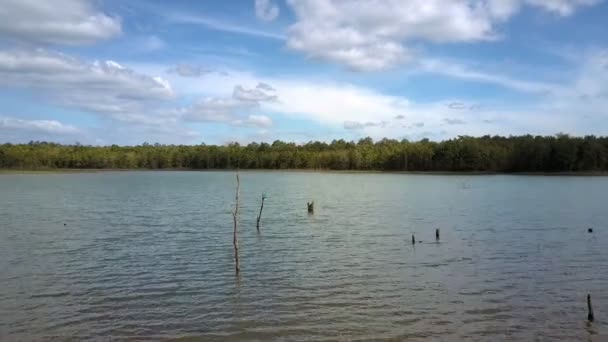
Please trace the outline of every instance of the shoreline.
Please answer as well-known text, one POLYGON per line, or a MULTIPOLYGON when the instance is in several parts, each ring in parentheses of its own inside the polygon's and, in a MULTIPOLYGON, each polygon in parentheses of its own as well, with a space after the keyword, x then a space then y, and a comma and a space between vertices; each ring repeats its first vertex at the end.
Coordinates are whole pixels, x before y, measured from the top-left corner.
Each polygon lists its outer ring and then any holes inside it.
MULTIPOLYGON (((361 170, 342 170, 320 169, 239 169, 238 171, 242 173, 267 173, 271 172, 292 173, 324 173, 347 174, 393 174, 416 175, 432 175, 455 176, 484 176, 501 175, 524 176, 583 176, 587 177, 592 176, 597 177, 608 176, 608 171, 584 171, 552 172, 507 172, 485 171, 405 171, 361 170)), ((238 169, 199 169, 177 168, 155 169, 65 169, 0 169, 0 175, 11 174, 66 174, 89 173, 120 172, 234 172, 238 169)))

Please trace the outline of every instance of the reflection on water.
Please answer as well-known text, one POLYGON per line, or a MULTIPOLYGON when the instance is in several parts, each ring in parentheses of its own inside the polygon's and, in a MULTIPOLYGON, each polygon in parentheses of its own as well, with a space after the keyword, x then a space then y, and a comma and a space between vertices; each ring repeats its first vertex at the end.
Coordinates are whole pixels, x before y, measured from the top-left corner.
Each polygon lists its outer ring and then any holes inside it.
POLYGON ((242 172, 240 229, 241 275, 235 278, 232 249, 232 220, 230 212, 234 194, 234 174, 225 172, 123 172, 94 174, 0 175, 0 340, 18 340, 63 338, 92 339, 99 337, 158 339, 173 337, 202 337, 206 339, 366 340, 370 339, 521 340, 600 340, 608 310, 608 251, 606 241, 608 177, 428 176, 421 175, 242 172), (260 234, 256 234, 256 217, 261 193, 267 192, 260 234), (591 292, 597 322, 587 325, 586 294, 591 292), (307 214, 306 202, 315 200, 315 215, 307 214), (441 242, 435 243, 435 228, 441 229, 441 242), (411 233, 423 242, 411 246, 411 233))

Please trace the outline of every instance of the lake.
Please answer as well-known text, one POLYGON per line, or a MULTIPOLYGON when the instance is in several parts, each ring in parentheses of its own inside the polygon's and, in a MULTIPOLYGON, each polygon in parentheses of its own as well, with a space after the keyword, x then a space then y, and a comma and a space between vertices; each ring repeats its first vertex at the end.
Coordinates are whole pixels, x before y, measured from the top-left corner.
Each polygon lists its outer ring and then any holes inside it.
POLYGON ((287 340, 291 341, 380 340, 598 340, 606 334, 608 318, 608 177, 485 176, 287 172, 241 172, 240 246, 241 276, 235 276, 232 241, 232 214, 236 184, 234 172, 103 172, 67 174, 5 174, 0 176, 0 340, 91 339, 105 338, 153 340, 180 337, 207 340, 287 340), (587 324, 586 293, 591 294, 597 322, 587 324), (262 193, 267 193, 259 235, 254 227, 262 193), (306 202, 315 200, 315 215, 307 214, 306 202), (441 229, 440 243, 435 242, 435 228, 441 229), (422 242, 411 245, 411 234, 422 242))

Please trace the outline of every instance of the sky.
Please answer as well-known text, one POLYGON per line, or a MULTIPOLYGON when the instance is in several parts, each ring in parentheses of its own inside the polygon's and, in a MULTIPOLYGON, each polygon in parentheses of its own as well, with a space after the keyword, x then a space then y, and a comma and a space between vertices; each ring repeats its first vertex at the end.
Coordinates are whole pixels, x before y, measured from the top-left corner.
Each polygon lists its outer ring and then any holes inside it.
POLYGON ((33 140, 97 145, 154 143, 169 144, 215 144, 284 141, 303 143, 313 140, 330 141, 334 139, 357 140, 364 137, 417 140, 421 139, 442 140, 460 136, 541 134, 608 135, 608 1, 598 0, 236 0, 232 1, 90 0, 0 0, 0 142, 18 143, 33 140))

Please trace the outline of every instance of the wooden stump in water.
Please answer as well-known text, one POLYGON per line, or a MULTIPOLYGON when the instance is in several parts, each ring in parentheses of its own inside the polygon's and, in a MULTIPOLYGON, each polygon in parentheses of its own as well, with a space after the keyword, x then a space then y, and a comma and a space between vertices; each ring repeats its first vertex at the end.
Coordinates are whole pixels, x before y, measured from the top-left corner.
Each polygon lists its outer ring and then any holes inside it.
POLYGON ((412 234, 412 245, 415 245, 416 243, 416 242, 414 234, 412 234))
POLYGON ((589 322, 593 322, 594 320, 594 314, 591 302, 591 298, 589 293, 587 296, 588 312, 588 320, 589 322))
POLYGON ((436 234, 435 234, 436 236, 436 240, 439 241, 440 239, 440 232, 438 228, 436 230, 436 234))
POLYGON ((307 202, 308 213, 310 214, 314 213, 314 201, 310 202, 307 202))

